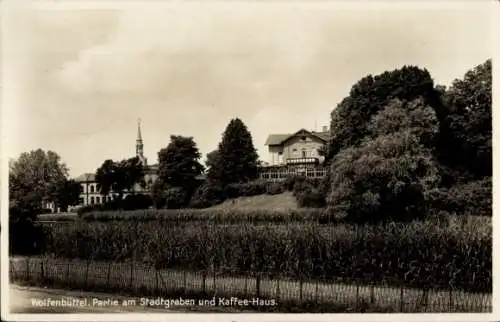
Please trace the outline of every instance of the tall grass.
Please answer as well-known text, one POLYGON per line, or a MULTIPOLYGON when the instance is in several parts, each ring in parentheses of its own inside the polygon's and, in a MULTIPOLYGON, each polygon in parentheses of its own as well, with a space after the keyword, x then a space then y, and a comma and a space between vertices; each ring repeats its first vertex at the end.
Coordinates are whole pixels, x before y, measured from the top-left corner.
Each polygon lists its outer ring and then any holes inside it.
POLYGON ((491 292, 492 270, 492 248, 491 225, 478 225, 477 221, 468 222, 460 219, 446 220, 439 218, 422 222, 363 225, 338 224, 334 226, 319 225, 315 222, 291 222, 284 224, 272 224, 241 222, 237 223, 220 223, 207 221, 189 222, 174 222, 162 220, 138 221, 79 222, 74 225, 56 225, 51 227, 45 251, 57 257, 120 261, 133 258, 159 267, 192 270, 215 268, 221 271, 228 269, 244 272, 250 270, 295 278, 314 278, 332 280, 341 278, 363 280, 369 283, 377 281, 420 287, 453 288, 471 291, 491 292))

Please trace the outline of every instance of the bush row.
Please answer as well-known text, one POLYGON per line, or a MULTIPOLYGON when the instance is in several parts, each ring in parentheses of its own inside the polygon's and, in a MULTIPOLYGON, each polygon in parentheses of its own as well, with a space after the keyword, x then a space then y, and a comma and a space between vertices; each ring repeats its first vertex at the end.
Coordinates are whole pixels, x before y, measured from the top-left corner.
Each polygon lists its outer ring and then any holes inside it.
POLYGON ((100 211, 130 210, 147 209, 153 207, 153 202, 152 198, 148 195, 140 194, 134 194, 132 195, 128 195, 121 199, 114 199, 105 203, 81 207, 81 208, 77 210, 78 215, 81 215, 85 213, 100 211))
POLYGON ((401 283, 416 287, 453 288, 476 292, 492 292, 492 249, 491 226, 477 227, 471 222, 460 225, 441 222, 415 222, 407 224, 393 223, 367 226, 342 224, 334 226, 322 226, 311 223, 299 223, 284 225, 241 224, 235 225, 206 223, 172 225, 164 221, 115 221, 106 223, 96 222, 81 222, 76 225, 54 225, 46 241, 46 252, 57 257, 118 261, 131 258, 160 267, 192 270, 216 268, 222 271, 226 268, 243 272, 250 270, 294 278, 320 278, 329 280, 357 278, 370 283, 377 281, 388 283, 401 283))
POLYGON ((325 206, 326 187, 326 183, 324 179, 312 178, 307 178, 299 176, 290 176, 285 181, 279 182, 271 182, 264 180, 255 180, 250 182, 230 184, 226 187, 219 187, 207 181, 199 186, 189 198, 187 193, 178 188, 170 188, 164 191, 156 191, 152 196, 140 194, 128 195, 123 199, 115 199, 109 202, 102 204, 82 207, 78 210, 78 214, 100 211, 129 210, 147 209, 152 207, 161 208, 176 209, 183 208, 187 206, 193 208, 207 208, 221 203, 227 199, 232 199, 240 197, 247 197, 266 194, 271 195, 281 194, 286 191, 292 191, 297 199, 299 207, 310 208, 320 208, 325 206))
POLYGON ((321 209, 308 209, 286 210, 269 210, 261 209, 257 210, 241 209, 155 209, 128 211, 91 212, 82 215, 81 218, 87 221, 145 221, 158 220, 166 222, 179 222, 181 223, 199 221, 200 222, 223 223, 262 222, 276 223, 299 222, 308 222, 312 221, 320 223, 330 223, 336 220, 321 209))

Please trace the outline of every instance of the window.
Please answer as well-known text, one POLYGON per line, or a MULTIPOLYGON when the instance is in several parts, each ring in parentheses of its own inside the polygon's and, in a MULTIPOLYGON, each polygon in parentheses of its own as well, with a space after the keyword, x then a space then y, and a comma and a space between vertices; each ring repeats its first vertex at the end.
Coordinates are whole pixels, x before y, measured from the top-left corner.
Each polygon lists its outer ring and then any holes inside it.
POLYGON ((80 193, 83 193, 84 192, 84 188, 83 185, 80 185, 80 193))
POLYGON ((83 198, 79 198, 78 204, 80 204, 80 205, 84 203, 84 202, 83 198))
POLYGON ((302 136, 301 139, 302 141, 306 141, 306 136, 302 136))
POLYGON ((90 197, 90 204, 92 204, 93 206, 94 202, 94 197, 90 197))
POLYGON ((91 185, 90 188, 90 193, 94 193, 95 192, 95 188, 94 185, 91 185))
POLYGON ((99 204, 101 203, 101 197, 97 196, 96 199, 96 203, 99 204))

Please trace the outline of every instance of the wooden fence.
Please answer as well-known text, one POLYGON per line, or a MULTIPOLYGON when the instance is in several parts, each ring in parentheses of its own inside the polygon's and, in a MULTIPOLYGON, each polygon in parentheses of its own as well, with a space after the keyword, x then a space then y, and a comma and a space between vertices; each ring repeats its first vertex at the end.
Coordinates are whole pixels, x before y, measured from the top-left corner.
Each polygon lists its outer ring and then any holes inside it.
POLYGON ((368 303, 380 308, 389 308, 396 312, 492 312, 492 294, 470 293, 459 290, 422 290, 400 286, 368 285, 354 282, 348 283, 336 283, 306 280, 300 281, 250 272, 246 275, 205 271, 183 271, 164 269, 156 269, 141 263, 131 262, 101 262, 78 260, 50 259, 30 257, 26 258, 11 258, 10 263, 10 271, 11 281, 26 281, 39 282, 47 279, 66 285, 75 285, 105 289, 128 289, 134 291, 147 290, 166 294, 181 291, 193 293, 199 292, 221 296, 237 296, 248 298, 274 299, 279 303, 291 302, 296 303, 309 302, 350 306, 356 308, 362 303, 368 303))

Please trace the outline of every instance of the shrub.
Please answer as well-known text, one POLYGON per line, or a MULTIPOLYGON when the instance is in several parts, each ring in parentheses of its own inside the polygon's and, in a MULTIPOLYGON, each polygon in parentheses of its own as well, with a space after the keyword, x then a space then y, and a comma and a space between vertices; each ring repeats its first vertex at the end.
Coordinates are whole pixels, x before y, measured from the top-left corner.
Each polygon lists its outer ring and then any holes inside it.
POLYGON ((221 203, 226 199, 224 189, 207 181, 198 187, 191 198, 190 203, 190 207, 195 208, 207 208, 221 203))
POLYGON ((316 208, 322 208, 326 206, 326 194, 321 191, 321 190, 314 188, 312 188, 312 189, 300 192, 297 193, 296 197, 299 207, 316 208))
POLYGON ((251 182, 243 183, 239 183, 229 184, 226 188, 226 194, 227 198, 249 197, 252 196, 265 194, 267 191, 267 182, 263 180, 256 180, 251 182))
POLYGON ((82 218, 87 221, 121 221, 132 220, 143 221, 160 220, 164 222, 181 222, 185 223, 190 221, 228 223, 233 223, 237 224, 253 222, 285 223, 294 222, 328 222, 329 218, 323 211, 312 209, 282 210, 269 210, 261 209, 257 210, 243 209, 234 209, 229 211, 225 209, 193 209, 185 208, 183 209, 152 209, 141 211, 125 211, 93 212, 85 214, 82 218))
POLYGON ((122 210, 126 210, 147 209, 153 206, 153 201, 151 197, 147 195, 141 194, 136 194, 132 195, 128 195, 123 199, 122 204, 122 210))
POLYGON ((274 195, 283 193, 285 191, 285 187, 283 183, 279 182, 269 182, 266 187, 266 193, 269 195, 274 195))
POLYGON ((181 208, 186 206, 188 202, 188 195, 186 191, 182 188, 180 187, 169 187, 165 192, 165 207, 169 209, 176 209, 181 208))
POLYGON ((30 219, 26 218, 23 218, 19 220, 9 220, 9 253, 12 255, 33 255, 42 253, 44 251, 44 247, 46 236, 46 230, 41 226, 30 219))
POLYGON ((459 215, 488 216, 492 216, 492 177, 487 177, 481 180, 472 181, 455 185, 448 189, 444 188, 434 190, 428 195, 434 212, 438 212, 442 211, 459 215))

